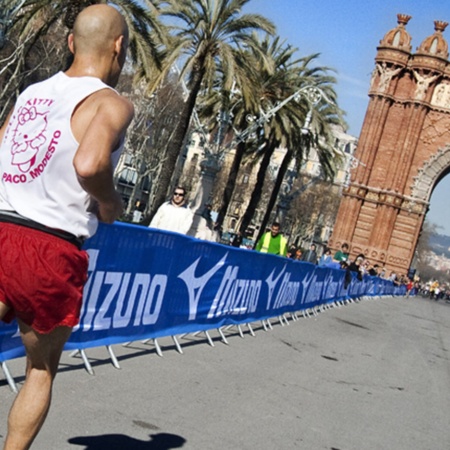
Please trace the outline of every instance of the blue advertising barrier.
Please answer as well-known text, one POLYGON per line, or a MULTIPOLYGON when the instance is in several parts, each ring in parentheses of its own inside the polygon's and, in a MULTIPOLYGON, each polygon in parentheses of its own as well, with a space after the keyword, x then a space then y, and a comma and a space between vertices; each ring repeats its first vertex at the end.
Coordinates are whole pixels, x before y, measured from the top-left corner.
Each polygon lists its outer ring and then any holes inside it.
MULTIPOLYGON (((64 349, 79 349, 206 330, 232 324, 248 323, 307 309, 333 302, 365 296, 402 295, 405 291, 404 287, 395 286, 389 281, 367 276, 361 281, 353 278, 348 286, 345 280, 345 271, 319 267, 312 264, 290 260, 285 258, 203 241, 182 235, 129 224, 116 223, 112 225, 100 224, 97 234, 86 242, 84 247, 89 253, 89 277, 85 289, 80 323, 74 330, 64 349)), ((0 362, 25 355, 15 323, 8 324, 0 323, 0 362)))

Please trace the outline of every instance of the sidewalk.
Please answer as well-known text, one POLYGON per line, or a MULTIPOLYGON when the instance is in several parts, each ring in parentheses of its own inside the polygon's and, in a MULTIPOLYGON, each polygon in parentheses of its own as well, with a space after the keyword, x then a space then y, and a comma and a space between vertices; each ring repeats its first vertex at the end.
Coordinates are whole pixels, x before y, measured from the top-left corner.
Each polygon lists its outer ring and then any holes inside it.
MULTIPOLYGON (((85 371, 81 358, 64 354, 56 382, 53 405, 46 423, 32 450, 166 450, 178 448, 185 450, 283 450, 294 449, 317 450, 449 450, 450 440, 450 304, 419 298, 376 298, 328 310, 315 317, 301 319, 285 327, 273 320, 274 330, 265 332, 259 323, 254 324, 256 337, 251 337, 246 328, 243 340, 234 328, 226 332, 229 346, 220 341, 217 331, 210 331, 215 344, 212 348, 202 336, 180 339, 184 354, 177 352, 170 337, 159 340, 164 357, 157 356, 151 343, 134 342, 129 347, 113 346, 122 369, 114 369, 105 348, 86 350, 96 375, 92 376, 85 371)), ((15 396, 4 379, 0 377, 0 448, 6 431, 6 415, 15 396)), ((23 358, 7 362, 11 372, 19 384, 23 381, 23 358)))

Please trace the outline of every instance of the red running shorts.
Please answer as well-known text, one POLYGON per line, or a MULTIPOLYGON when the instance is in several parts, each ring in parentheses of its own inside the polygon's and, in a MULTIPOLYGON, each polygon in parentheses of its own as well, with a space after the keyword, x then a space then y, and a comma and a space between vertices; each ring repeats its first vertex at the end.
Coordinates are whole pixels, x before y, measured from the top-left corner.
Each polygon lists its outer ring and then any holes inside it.
POLYGON ((60 238, 41 231, 10 223, 0 223, 0 301, 4 303, 11 308, 3 319, 8 324, 15 316, 31 327, 37 332, 43 334, 50 333, 55 327, 62 326, 72 327, 78 324, 82 301, 83 287, 87 279, 88 256, 86 252, 79 249, 74 245, 60 238))

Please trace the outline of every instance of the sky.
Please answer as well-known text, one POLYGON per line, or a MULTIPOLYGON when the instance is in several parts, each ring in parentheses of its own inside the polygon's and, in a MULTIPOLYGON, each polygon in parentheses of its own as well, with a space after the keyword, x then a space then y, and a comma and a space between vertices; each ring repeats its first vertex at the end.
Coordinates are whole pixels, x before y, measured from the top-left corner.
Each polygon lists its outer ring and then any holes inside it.
MULTIPOLYGON (((414 52, 424 39, 434 33, 434 20, 450 22, 450 0, 252 0, 244 7, 244 12, 258 13, 270 19, 277 26, 277 34, 288 43, 298 49, 298 56, 321 53, 316 65, 331 67, 336 70, 338 101, 340 108, 347 112, 346 119, 349 126, 348 132, 352 135, 359 136, 369 100, 368 93, 371 75, 375 65, 374 61, 379 43, 386 33, 397 26, 397 13, 413 16, 406 27, 412 38, 412 51, 414 52)), ((447 200, 450 189, 450 175, 447 175, 434 189, 431 199, 430 209, 426 217, 427 221, 437 225, 439 233, 450 235, 450 206, 447 200)), ((450 25, 443 34, 450 44, 450 25)))

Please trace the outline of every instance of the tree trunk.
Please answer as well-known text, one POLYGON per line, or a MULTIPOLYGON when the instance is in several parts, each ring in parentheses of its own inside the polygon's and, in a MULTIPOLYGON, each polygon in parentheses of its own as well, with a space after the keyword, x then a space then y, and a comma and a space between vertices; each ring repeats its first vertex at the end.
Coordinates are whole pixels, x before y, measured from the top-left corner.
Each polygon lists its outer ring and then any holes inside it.
POLYGON ((222 224, 226 215, 234 192, 241 163, 245 152, 246 146, 245 142, 239 142, 236 148, 235 154, 230 170, 225 189, 224 190, 220 208, 219 207, 219 211, 217 220, 218 224, 222 224))
POLYGON ((278 171, 277 176, 273 190, 271 194, 267 208, 256 239, 256 242, 258 242, 264 232, 270 218, 270 216, 277 200, 280 189, 289 165, 292 160, 293 155, 292 151, 288 150, 285 155, 281 164, 278 171))
POLYGON ((266 173, 270 163, 271 158, 276 147, 275 143, 270 137, 267 143, 267 148, 262 159, 257 175, 257 180, 251 195, 250 201, 244 214, 240 226, 240 231, 245 237, 245 232, 249 225, 252 219, 257 207, 260 200, 264 184, 266 173))

